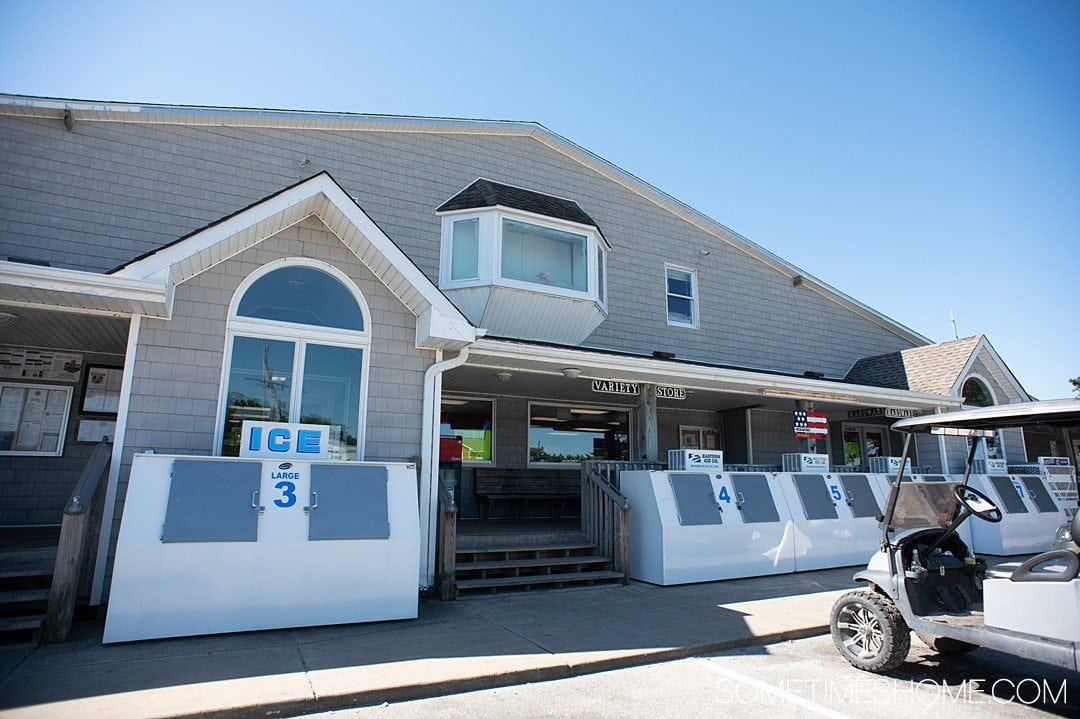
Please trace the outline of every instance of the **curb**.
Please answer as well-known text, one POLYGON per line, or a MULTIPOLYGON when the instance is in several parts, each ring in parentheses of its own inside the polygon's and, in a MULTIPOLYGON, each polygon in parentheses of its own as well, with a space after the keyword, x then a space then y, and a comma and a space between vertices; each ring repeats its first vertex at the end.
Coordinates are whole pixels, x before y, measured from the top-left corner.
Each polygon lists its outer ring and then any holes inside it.
POLYGON ((613 670, 659 663, 750 646, 760 646, 827 634, 830 626, 824 624, 767 634, 662 650, 645 652, 621 657, 592 660, 449 680, 388 688, 358 690, 354 692, 264 704, 254 704, 191 714, 170 714, 168 719, 262 719, 378 705, 387 702, 401 702, 497 688, 569 678, 613 670))

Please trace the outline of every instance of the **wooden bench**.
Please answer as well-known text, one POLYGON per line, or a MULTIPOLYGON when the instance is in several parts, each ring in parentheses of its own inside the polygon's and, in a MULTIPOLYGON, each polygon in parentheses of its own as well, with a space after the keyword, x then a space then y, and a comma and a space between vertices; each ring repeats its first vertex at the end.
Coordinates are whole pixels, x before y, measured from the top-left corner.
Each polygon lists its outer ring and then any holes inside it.
POLYGON ((483 520, 489 515, 496 502, 508 500, 513 502, 515 520, 527 513, 529 501, 542 500, 551 502, 551 518, 560 518, 565 512, 566 506, 571 499, 580 499, 581 483, 579 470, 553 470, 477 468, 475 472, 475 491, 478 498, 484 500, 480 505, 480 515, 483 520))

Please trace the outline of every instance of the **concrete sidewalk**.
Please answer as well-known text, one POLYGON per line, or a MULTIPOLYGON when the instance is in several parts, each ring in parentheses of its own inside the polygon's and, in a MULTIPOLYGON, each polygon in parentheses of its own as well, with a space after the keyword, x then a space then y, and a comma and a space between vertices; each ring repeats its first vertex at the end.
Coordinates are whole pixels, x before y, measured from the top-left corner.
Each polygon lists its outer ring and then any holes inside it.
POLYGON ((813 635, 827 631, 829 608, 839 594, 853 587, 851 568, 666 588, 642 584, 510 594, 448 602, 422 601, 417 620, 160 640, 106 646, 101 644, 102 623, 78 624, 70 642, 36 648, 0 647, 0 716, 5 719, 183 717, 251 717, 284 716, 553 679, 813 635))

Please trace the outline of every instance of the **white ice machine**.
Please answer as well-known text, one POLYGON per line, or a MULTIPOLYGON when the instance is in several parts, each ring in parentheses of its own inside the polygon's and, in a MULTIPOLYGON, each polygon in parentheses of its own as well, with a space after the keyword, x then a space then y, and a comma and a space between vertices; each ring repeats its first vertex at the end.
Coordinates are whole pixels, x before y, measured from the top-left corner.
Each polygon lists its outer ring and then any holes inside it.
POLYGON ((419 535, 416 472, 415 465, 350 462, 153 455, 135 455, 130 477, 117 547, 104 636, 105 643, 155 638, 411 618, 418 616, 419 535))

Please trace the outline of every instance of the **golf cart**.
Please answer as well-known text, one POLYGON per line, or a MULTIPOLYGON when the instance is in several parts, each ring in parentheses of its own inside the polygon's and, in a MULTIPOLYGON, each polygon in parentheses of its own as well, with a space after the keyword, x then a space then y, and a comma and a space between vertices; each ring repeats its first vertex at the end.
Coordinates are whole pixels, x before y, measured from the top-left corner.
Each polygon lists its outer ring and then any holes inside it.
MULTIPOLYGON (((899 420, 892 430, 906 434, 904 454, 881 521, 883 532, 881 548, 853 578, 869 587, 844 594, 832 608, 830 626, 835 645, 847 661, 860 670, 883 673, 900 665, 909 653, 911 630, 939 654, 957 654, 984 647, 1074 670, 1080 669, 1080 556, 1070 549, 1046 552, 1021 563, 1002 564, 988 570, 985 560, 977 559, 956 531, 971 516, 974 521, 1001 522, 1003 513, 988 496, 968 485, 979 437, 992 436, 996 429, 1034 425, 1066 426, 1080 423, 1080 400, 1053 400, 982 408, 899 420), (903 474, 917 432, 971 438, 963 482, 914 482, 903 474)), ((1078 512, 1069 526, 1074 541, 1080 542, 1080 516, 1078 512)))

